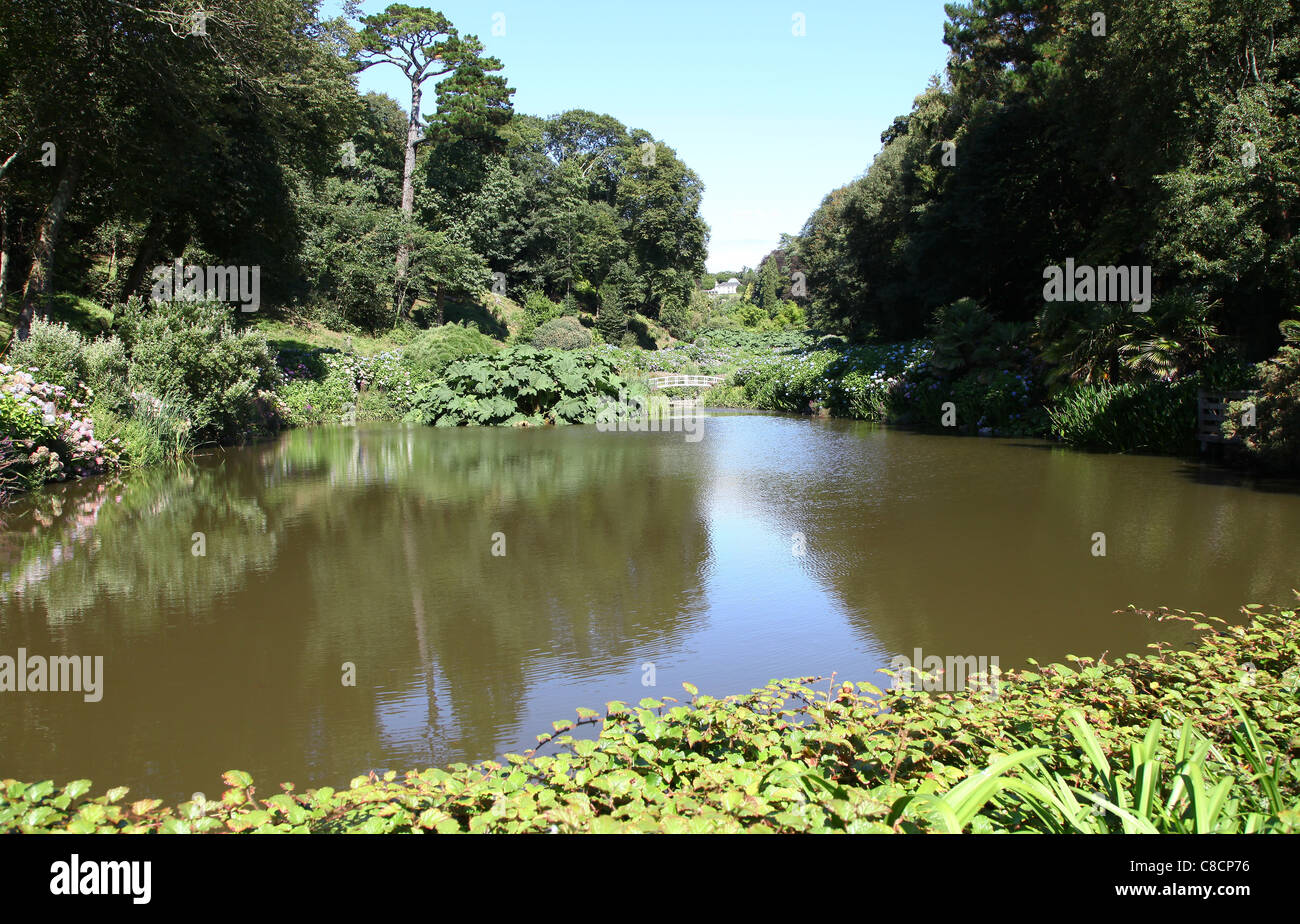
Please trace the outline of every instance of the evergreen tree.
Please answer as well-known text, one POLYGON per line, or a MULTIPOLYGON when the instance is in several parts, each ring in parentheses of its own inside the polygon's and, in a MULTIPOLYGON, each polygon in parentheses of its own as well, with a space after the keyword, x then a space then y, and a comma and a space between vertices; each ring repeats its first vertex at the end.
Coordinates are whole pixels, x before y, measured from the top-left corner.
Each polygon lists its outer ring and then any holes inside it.
POLYGON ((660 307, 659 318, 660 322, 674 338, 682 339, 687 335, 690 322, 690 314, 685 302, 675 295, 670 295, 660 307))
POLYGON ((760 267, 758 283, 756 289, 756 304, 767 312, 770 318, 781 308, 778 294, 780 281, 776 258, 773 254, 767 258, 760 267))
POLYGON ((608 283, 599 288, 599 309, 596 321, 596 328, 607 343, 619 344, 627 330, 628 316, 623 306, 622 298, 616 286, 608 283))
MULTIPOLYGON (((421 129, 423 85, 428 79, 452 75, 438 89, 438 116, 435 122, 434 136, 495 138, 495 129, 509 117, 509 93, 502 78, 487 73, 502 69, 500 60, 482 56, 483 46, 473 35, 463 37, 442 13, 395 3, 381 12, 362 18, 363 29, 356 35, 359 70, 384 63, 398 67, 408 79, 411 91, 402 179, 401 211, 408 220, 414 213, 414 182, 417 146, 425 140, 421 129)), ((405 239, 399 245, 396 257, 397 278, 400 290, 407 275, 411 246, 405 239)), ((399 315, 405 308, 399 300, 397 308, 399 315)))

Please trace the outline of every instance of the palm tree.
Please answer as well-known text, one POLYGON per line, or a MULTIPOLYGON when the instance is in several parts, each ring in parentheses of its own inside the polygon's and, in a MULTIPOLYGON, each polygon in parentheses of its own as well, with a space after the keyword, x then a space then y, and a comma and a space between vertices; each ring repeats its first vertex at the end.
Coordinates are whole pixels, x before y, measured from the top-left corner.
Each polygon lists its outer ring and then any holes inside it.
POLYGON ((1220 335, 1208 319, 1210 307, 1198 296, 1175 293, 1155 301, 1150 313, 1134 315, 1131 328, 1125 333, 1120 351, 1128 368, 1166 378, 1175 378, 1197 368, 1214 353, 1214 346, 1220 335))
POLYGON ((1208 317, 1210 306, 1196 296, 1174 293, 1155 300, 1149 313, 1135 312, 1122 303, 1048 303, 1036 321, 1043 358, 1052 366, 1048 384, 1117 382, 1124 378, 1144 374, 1173 379, 1197 368, 1212 355, 1219 335, 1208 317))
POLYGON ((1052 367, 1048 377, 1048 384, 1054 386, 1070 383, 1116 382, 1121 376, 1121 352, 1132 314, 1126 305, 1107 303, 1075 303, 1053 302, 1047 304, 1037 319, 1036 325, 1042 356, 1052 367))

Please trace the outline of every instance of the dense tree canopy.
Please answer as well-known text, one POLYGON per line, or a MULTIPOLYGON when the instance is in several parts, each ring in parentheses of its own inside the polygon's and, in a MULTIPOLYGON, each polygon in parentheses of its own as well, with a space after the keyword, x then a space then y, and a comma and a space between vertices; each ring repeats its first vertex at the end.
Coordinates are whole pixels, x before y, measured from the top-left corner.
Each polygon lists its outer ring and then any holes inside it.
POLYGON ((501 61, 485 56, 478 38, 461 34, 441 12, 398 4, 360 19, 321 20, 316 0, 210 0, 196 13, 161 0, 12 1, 0 11, 0 339, 27 325, 54 291, 74 292, 110 304, 147 291, 154 266, 172 262, 260 266, 264 302, 273 307, 294 304, 328 322, 383 330, 419 302, 440 308, 446 295, 473 294, 499 283, 511 297, 538 290, 598 311, 597 291, 616 264, 625 264, 635 283, 622 288, 623 308, 656 316, 665 302, 683 303, 702 268, 707 230, 698 213, 703 184, 669 146, 606 115, 576 109, 547 119, 513 112, 501 61), (398 66, 412 84, 410 101, 356 92, 357 73, 378 63, 398 66), (437 110, 426 118, 421 100, 431 89, 437 110))
MULTIPOLYGON (((12 324, 20 307, 30 314, 58 276, 60 287, 87 283, 88 268, 106 254, 92 252, 97 230, 113 224, 135 264, 118 279, 101 281, 105 288, 139 286, 150 266, 191 247, 222 255, 223 263, 272 264, 292 257, 290 189, 294 172, 322 172, 350 132, 360 106, 347 77, 353 66, 336 52, 329 25, 317 19, 313 0, 213 0, 200 15, 160 2, 121 3, 114 0, 72 0, 56 4, 17 0, 0 8, 0 125, 4 125, 0 209, 7 268, 5 321, 12 324)), ((269 266, 268 281, 273 289, 286 278, 280 267, 269 266)))
MULTIPOLYGON (((883 148, 862 177, 831 193, 809 219, 793 248, 805 266, 816 321, 891 337, 919 334, 938 308, 964 297, 977 298, 1000 320, 1028 321, 1043 311, 1042 270, 1070 258, 1083 265, 1151 265, 1156 297, 1191 312, 1169 323, 1192 329, 1199 315, 1251 359, 1268 355, 1278 346, 1278 325, 1300 302, 1295 214, 1300 201, 1300 73, 1300 10, 1287 0, 1264 0, 1228 6, 1183 0, 1135 0, 1122 4, 975 0, 949 4, 945 40, 951 50, 946 80, 933 82, 882 136, 883 148)), ((1147 323, 1135 314, 1124 320, 1126 330, 1147 323)))

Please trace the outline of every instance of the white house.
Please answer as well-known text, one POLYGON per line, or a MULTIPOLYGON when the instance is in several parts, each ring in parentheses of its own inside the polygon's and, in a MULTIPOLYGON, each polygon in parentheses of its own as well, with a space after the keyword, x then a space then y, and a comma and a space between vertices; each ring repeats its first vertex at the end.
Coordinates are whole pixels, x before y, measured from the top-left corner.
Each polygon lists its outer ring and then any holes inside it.
POLYGON ((736 277, 732 277, 725 282, 718 283, 712 288, 708 290, 706 294, 713 295, 732 295, 736 294, 740 282, 736 277))

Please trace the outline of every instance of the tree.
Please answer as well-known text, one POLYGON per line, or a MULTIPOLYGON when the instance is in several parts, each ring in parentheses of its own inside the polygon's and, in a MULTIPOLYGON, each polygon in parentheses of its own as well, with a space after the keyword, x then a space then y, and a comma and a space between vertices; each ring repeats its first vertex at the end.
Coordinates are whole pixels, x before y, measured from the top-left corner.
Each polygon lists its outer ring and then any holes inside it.
POLYGON ((193 238, 228 263, 263 263, 268 284, 287 276, 293 242, 291 192, 295 175, 323 176, 329 170, 357 109, 357 96, 348 79, 352 66, 340 56, 327 27, 316 18, 314 0, 212 0, 203 4, 204 30, 193 30, 190 10, 159 2, 126 3, 121 0, 70 0, 52 5, 34 0, 0 3, 0 143, 13 142, 0 156, 10 167, 0 178, 5 217, 17 216, 18 234, 6 241, 10 255, 22 252, 30 262, 20 299, 6 302, 3 323, 20 329, 40 307, 68 250, 61 241, 90 239, 103 222, 123 222, 136 249, 124 290, 133 291, 163 256, 158 250, 167 243, 177 257, 193 238), (76 236, 63 233, 71 221, 76 236))
POLYGON ((485 289, 488 284, 488 271, 482 257, 444 232, 432 232, 417 226, 408 232, 412 245, 410 266, 412 270, 408 277, 399 281, 399 304, 403 296, 400 286, 409 284, 421 291, 432 295, 435 305, 433 322, 436 326, 444 323, 444 304, 447 295, 474 293, 485 289))
POLYGON ((690 325, 690 313, 685 303, 678 296, 670 295, 661 306, 659 320, 674 338, 682 339, 688 334, 690 325))
POLYGON ((646 283, 640 300, 625 305, 631 310, 641 310, 652 304, 651 314, 657 313, 659 305, 671 296, 684 300, 688 298, 693 282, 703 270, 709 230, 698 213, 704 187, 698 176, 680 160, 668 145, 653 140, 646 132, 632 132, 630 146, 623 155, 622 166, 624 172, 617 189, 616 206, 630 253, 630 262, 646 283), (653 144, 653 150, 641 148, 643 144, 653 144))
POLYGON ((608 283, 601 286, 599 292, 599 310, 595 325, 606 343, 619 344, 627 330, 628 316, 617 287, 608 283))
MULTIPOLYGON (((423 141, 421 125, 423 85, 427 80, 453 74, 450 85, 440 95, 439 131, 480 134, 503 122, 502 113, 508 114, 509 91, 501 78, 489 77, 487 72, 502 69, 498 59, 482 57, 482 44, 472 35, 463 38, 442 13, 395 3, 382 12, 363 17, 356 54, 362 70, 383 62, 399 68, 410 82, 411 99, 406 136, 400 211, 409 220, 414 212, 415 191, 416 147, 423 141)), ((404 239, 399 245, 396 258, 398 285, 406 278, 411 244, 404 239)), ((405 311, 400 297, 396 308, 399 315, 405 311)))
POLYGON ((1042 340, 1073 376, 1125 375, 1131 359, 1147 370, 1195 365, 1209 357, 1206 324, 1233 339, 1248 358, 1263 358, 1277 348, 1276 324, 1300 299, 1294 215, 1300 207, 1300 153, 1293 141, 1300 129, 1300 8, 1286 0, 1263 0, 1213 16, 1183 0, 1138 0, 1108 8, 1104 37, 1088 0, 971 0, 948 5, 944 39, 951 49, 946 82, 933 82, 881 137, 883 146, 864 176, 831 193, 804 225, 797 246, 807 280, 814 324, 892 338, 916 336, 934 309, 967 298, 977 299, 1000 321, 1027 322, 1043 310, 1040 271, 1071 256, 1079 266, 1151 266, 1156 298, 1176 294, 1206 308, 1205 316, 1184 313, 1171 334, 1141 331, 1146 322, 1105 310, 1080 309, 1073 324, 1047 324, 1067 340, 1042 340), (1130 338, 1127 359, 1120 358, 1121 336, 1130 338))
POLYGON ((755 303, 772 317, 780 310, 780 303, 778 295, 780 280, 775 255, 769 255, 760 266, 755 303))

